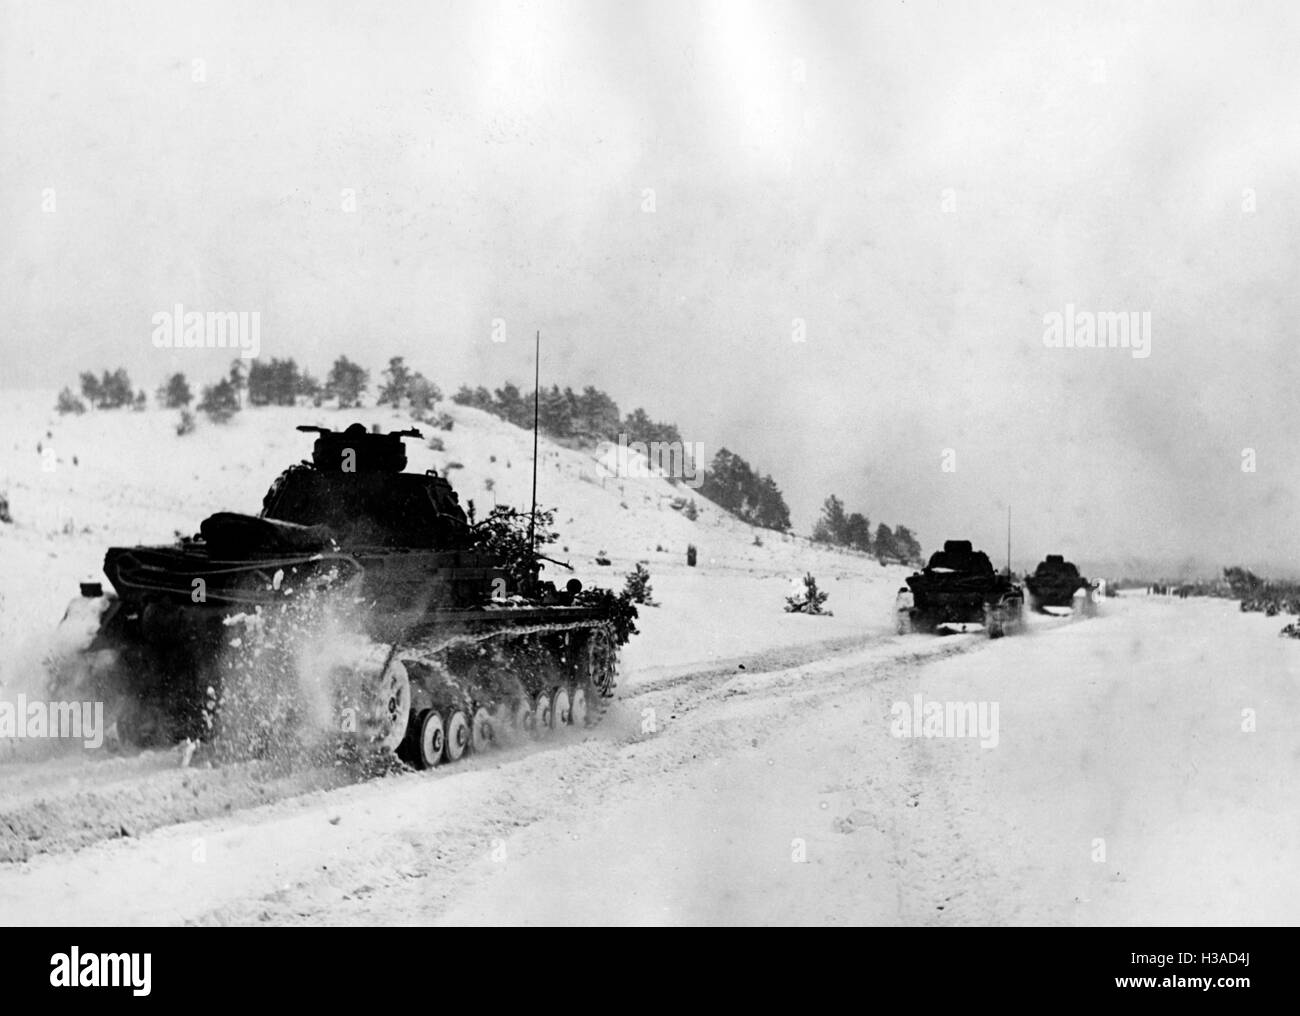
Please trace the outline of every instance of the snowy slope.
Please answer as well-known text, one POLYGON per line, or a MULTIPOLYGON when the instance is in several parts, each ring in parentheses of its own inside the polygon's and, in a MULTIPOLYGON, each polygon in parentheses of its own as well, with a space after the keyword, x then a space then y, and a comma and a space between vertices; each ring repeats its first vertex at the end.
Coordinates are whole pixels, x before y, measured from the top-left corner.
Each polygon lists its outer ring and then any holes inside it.
MULTIPOLYGON (((15 524, 0 526, 0 643, 12 649, 0 656, 0 683, 28 686, 32 662, 82 580, 101 579, 102 554, 109 545, 170 542, 176 533, 194 533, 203 517, 217 510, 257 512, 266 489, 281 469, 310 455, 312 436, 294 430, 300 423, 342 428, 355 421, 394 430, 413 425, 408 417, 386 408, 354 410, 268 407, 246 410, 224 425, 201 424, 184 438, 175 434, 176 412, 99 411, 66 418, 53 413, 54 393, 4 393, 0 398, 0 491, 7 490, 15 524)), ((906 571, 742 524, 688 489, 655 477, 623 478, 603 475, 599 448, 581 452, 541 439, 538 484, 539 505, 555 508, 559 541, 552 555, 571 563, 582 582, 617 587, 639 559, 647 562, 656 597, 677 607, 655 619, 653 608, 645 609, 644 634, 628 649, 627 669, 683 663, 796 641, 856 634, 864 624, 884 630, 894 593, 906 571), (810 569, 831 593, 832 618, 786 617, 779 610, 792 581, 810 569), (680 497, 695 497, 700 516, 693 522, 670 506, 680 497), (733 615, 764 614, 764 624, 735 626, 733 615), (698 547, 698 567, 686 568, 686 547, 698 547), (601 551, 612 561, 606 568, 594 563, 601 551)), ((449 432, 420 426, 426 438, 439 437, 446 450, 433 452, 424 441, 408 441, 409 470, 437 469, 449 477, 465 505, 472 499, 481 518, 496 503, 528 508, 531 490, 532 435, 481 411, 448 403, 443 407, 456 422, 449 432)))

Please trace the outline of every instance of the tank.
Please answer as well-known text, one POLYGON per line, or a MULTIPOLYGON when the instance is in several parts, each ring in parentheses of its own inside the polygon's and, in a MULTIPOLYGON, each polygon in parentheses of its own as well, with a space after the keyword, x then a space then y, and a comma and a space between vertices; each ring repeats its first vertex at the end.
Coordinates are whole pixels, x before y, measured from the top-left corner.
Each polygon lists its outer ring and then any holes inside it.
POLYGON ((316 437, 311 459, 289 467, 274 480, 257 515, 218 511, 201 522, 199 533, 167 546, 110 547, 102 565, 112 589, 85 582, 64 616, 50 674, 50 698, 104 700, 110 736, 137 745, 244 738, 255 753, 310 728, 401 757, 421 769, 455 761, 513 732, 538 736, 564 726, 583 727, 597 722, 614 692, 618 649, 635 631, 636 610, 626 598, 570 580, 561 588, 539 576, 549 560, 536 552, 525 514, 499 511, 475 525, 448 480, 435 472, 409 473, 403 441, 420 431, 370 433, 355 423, 343 431, 299 426, 316 437))
POLYGON ((1041 613, 1058 613, 1070 611, 1085 614, 1093 613, 1095 606, 1092 584, 1080 574, 1075 564, 1067 561, 1060 554, 1049 554, 1025 580, 1029 603, 1033 609, 1041 613))
POLYGON ((986 553, 974 550, 969 540, 947 540, 942 550, 934 553, 926 566, 906 579, 906 586, 899 590, 896 607, 898 633, 961 631, 972 625, 982 626, 993 639, 1017 630, 1022 620, 1024 594, 1010 576, 996 573, 986 553))

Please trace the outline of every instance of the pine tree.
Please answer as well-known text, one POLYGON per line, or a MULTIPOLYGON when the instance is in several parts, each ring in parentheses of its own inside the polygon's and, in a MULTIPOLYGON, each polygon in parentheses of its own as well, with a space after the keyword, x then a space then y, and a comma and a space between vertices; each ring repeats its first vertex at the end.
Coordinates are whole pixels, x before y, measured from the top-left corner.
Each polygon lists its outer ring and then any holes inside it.
POLYGON ((789 510, 779 489, 770 475, 764 475, 758 485, 758 509, 755 520, 757 524, 766 528, 782 532, 788 531, 791 527, 789 510))
POLYGON ((169 377, 159 389, 156 397, 157 401, 165 408, 172 409, 187 407, 193 399, 193 394, 184 373, 175 373, 169 377))
POLYGON ((62 415, 70 413, 77 415, 83 414, 86 410, 85 404, 73 393, 69 387, 64 387, 57 397, 56 411, 62 415))
POLYGON ((898 554, 906 564, 913 564, 918 565, 923 563, 924 554, 918 540, 906 526, 898 525, 894 532, 894 542, 898 554))
POLYGON ((315 406, 319 406, 323 395, 321 383, 312 375, 304 370, 299 376, 295 394, 308 400, 315 406))
POLYGON ((390 405, 396 408, 400 407, 404 399, 408 398, 413 377, 412 372, 406 367, 403 357, 397 356, 390 359, 388 366, 382 374, 384 381, 376 400, 376 405, 390 405))
POLYGON ((411 412, 414 419, 425 422, 429 421, 437 402, 442 399, 442 392, 434 382, 428 380, 417 371, 411 378, 408 388, 408 396, 411 412))
POLYGON ((247 388, 248 362, 242 358, 236 358, 231 361, 227 377, 235 391, 237 400, 242 409, 242 393, 247 388))
POLYGON ((619 407, 606 393, 588 385, 577 399, 577 417, 575 421, 575 429, 578 434, 591 439, 616 441, 620 428, 619 407))
POLYGON ((577 408, 576 398, 571 389, 560 390, 556 385, 549 390, 542 390, 538 408, 538 418, 540 430, 550 435, 563 438, 571 437, 574 433, 577 408))
POLYGON ((882 522, 877 529, 875 540, 875 552, 877 559, 883 562, 887 559, 899 556, 894 535, 889 527, 882 522))
POLYGON ((197 409, 207 415, 212 422, 225 423, 239 410, 239 401, 235 387, 228 378, 224 378, 217 384, 205 387, 197 409))
MULTIPOLYGON (((758 475, 744 459, 724 447, 715 455, 711 465, 705 472, 699 489, 701 494, 741 520, 751 524, 782 531, 789 530, 789 511, 779 490, 771 477, 758 475)), ((652 425, 664 428, 658 431, 658 441, 678 437, 676 428, 669 425, 652 425)))
POLYGON ((134 390, 129 377, 124 368, 118 368, 110 374, 108 371, 103 372, 99 385, 99 404, 104 408, 118 408, 134 404, 134 390))
POLYGON ((869 520, 860 513, 854 512, 847 517, 845 524, 846 545, 868 554, 871 549, 871 532, 869 520))
POLYGON ((812 537, 814 541, 828 543, 834 545, 843 545, 847 544, 848 519, 845 513, 843 502, 833 494, 824 501, 821 517, 815 525, 812 537))
POLYGON ((468 385, 463 385, 452 398, 453 402, 501 415, 499 408, 495 405, 492 395, 485 387, 481 386, 475 389, 470 389, 468 385))
POLYGON ((632 602, 649 606, 659 606, 652 598, 652 592, 649 573, 642 563, 637 563, 634 571, 627 575, 624 593, 632 602))
POLYGON ((531 429, 533 408, 530 401, 525 401, 518 387, 510 381, 501 387, 495 390, 492 411, 503 419, 518 426, 531 429))
POLYGON ((369 372, 351 361, 345 356, 340 356, 335 362, 326 380, 324 391, 325 398, 337 399, 339 409, 344 409, 359 406, 362 395, 369 386, 369 372))
MULTIPOLYGON (((246 384, 249 404, 256 406, 272 405, 292 406, 301 392, 302 377, 295 361, 291 358, 283 360, 274 357, 267 363, 253 361, 249 369, 246 384)), ((232 377, 228 379, 235 394, 238 402, 238 389, 232 377)))
POLYGON ((102 388, 99 380, 93 372, 82 372, 80 376, 80 391, 92 409, 98 408, 102 398, 102 388))

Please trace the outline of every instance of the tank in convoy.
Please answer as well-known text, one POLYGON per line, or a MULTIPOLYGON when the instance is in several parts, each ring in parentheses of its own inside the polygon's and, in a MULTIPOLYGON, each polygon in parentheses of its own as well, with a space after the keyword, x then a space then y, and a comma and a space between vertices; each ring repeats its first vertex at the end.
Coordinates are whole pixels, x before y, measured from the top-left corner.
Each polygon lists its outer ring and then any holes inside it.
POLYGON ((273 713, 286 735, 306 713, 328 711, 326 725, 339 734, 428 768, 489 747, 505 728, 534 732, 595 723, 614 692, 618 649, 634 632, 635 607, 606 590, 586 589, 574 578, 560 587, 539 577, 546 560, 499 516, 473 525, 449 481, 435 472, 408 473, 404 440, 421 436, 416 429, 376 434, 356 423, 341 432, 307 425, 297 429, 316 435, 311 459, 288 467, 272 483, 257 515, 218 511, 202 521, 198 533, 169 545, 111 547, 102 565, 112 590, 87 582, 65 615, 50 672, 50 698, 94 697, 107 703, 110 730, 120 741, 142 745, 221 737, 232 687, 281 682, 273 713))
POLYGON ((1065 560, 1062 554, 1049 554, 1025 580, 1030 607, 1040 613, 1073 613, 1089 616, 1095 612, 1094 585, 1081 575, 1076 565, 1065 560))
POLYGON ((982 627, 992 639, 1017 631, 1023 621, 1024 593, 1008 574, 998 574, 985 552, 974 550, 970 540, 947 540, 942 550, 935 552, 923 569, 908 577, 896 600, 896 624, 898 633, 965 631, 975 626, 982 627))

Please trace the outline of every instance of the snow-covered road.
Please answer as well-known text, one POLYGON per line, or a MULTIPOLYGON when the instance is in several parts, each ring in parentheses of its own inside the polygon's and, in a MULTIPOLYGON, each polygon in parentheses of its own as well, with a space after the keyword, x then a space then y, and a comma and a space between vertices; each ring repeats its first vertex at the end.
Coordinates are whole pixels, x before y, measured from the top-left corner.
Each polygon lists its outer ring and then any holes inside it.
POLYGON ((1300 773, 1300 643, 1277 638, 1278 620, 1239 614, 1232 602, 1128 598, 1105 603, 1103 617, 1079 623, 1037 619, 1026 634, 991 643, 975 635, 946 638, 876 636, 833 650, 807 645, 797 666, 787 650, 755 654, 744 669, 714 666, 705 676, 664 675, 631 682, 599 731, 530 750, 507 751, 431 774, 412 774, 331 790, 0 868, 0 916, 18 923, 661 923, 1072 924, 1293 923, 1300 915, 1300 878, 1291 860, 1300 830, 1300 805, 1288 791, 1300 773), (923 702, 972 703, 998 722, 995 737, 899 738, 893 706, 923 702))
POLYGON ((405 913, 453 922, 596 921, 603 915, 652 922, 1111 924, 1294 923, 1300 916, 1300 875, 1293 861, 1300 838, 1300 805, 1293 792, 1300 769, 1300 643, 1276 638, 1277 621, 1237 612, 1234 602, 1130 599, 1107 604, 1105 618, 1079 623, 1038 622, 1026 637, 966 644, 926 665, 882 666, 869 653, 804 669, 781 694, 735 682, 745 698, 723 699, 691 713, 670 734, 700 746, 699 756, 629 793, 522 833, 515 863, 477 862, 471 885, 447 911, 405 913), (997 747, 982 747, 979 738, 895 738, 893 705, 919 695, 924 702, 998 704, 997 747), (610 874, 585 892, 580 873, 603 868, 610 874))

